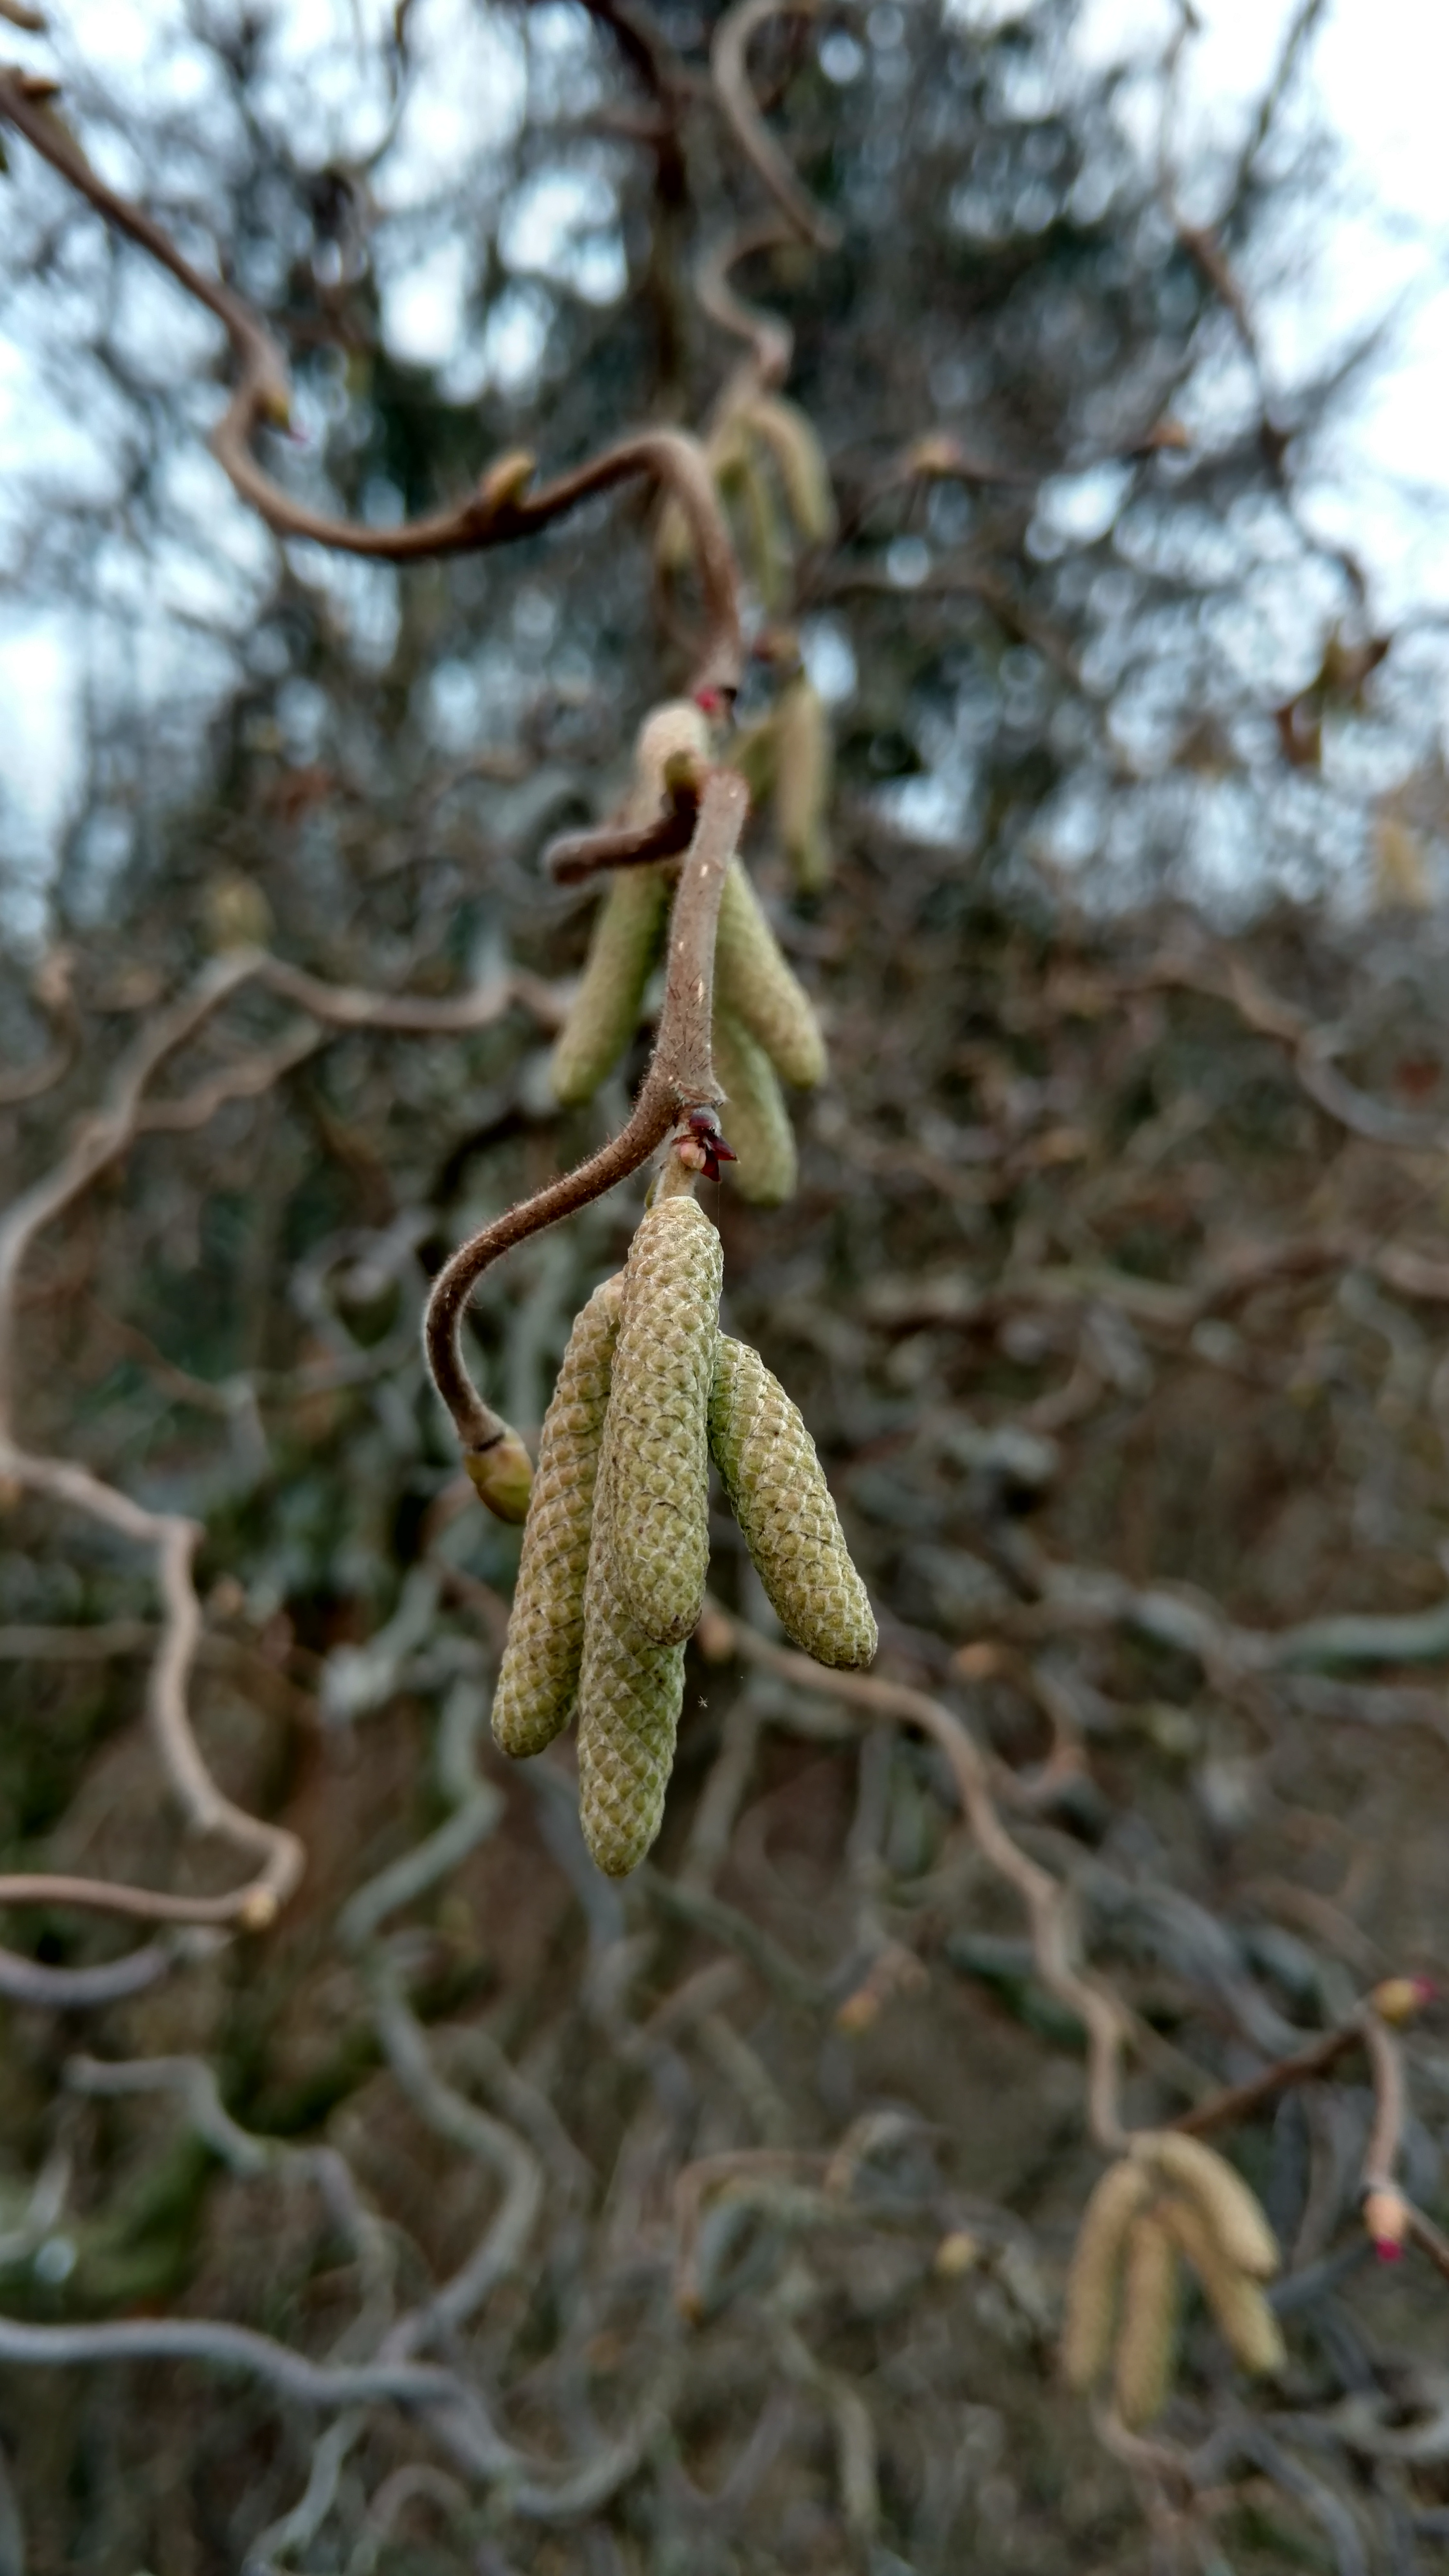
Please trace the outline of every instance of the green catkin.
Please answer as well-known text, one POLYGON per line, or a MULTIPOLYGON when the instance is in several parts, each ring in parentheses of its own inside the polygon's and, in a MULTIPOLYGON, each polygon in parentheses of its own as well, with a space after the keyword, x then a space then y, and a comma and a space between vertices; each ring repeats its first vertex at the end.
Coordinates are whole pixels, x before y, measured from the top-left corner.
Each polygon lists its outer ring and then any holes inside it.
POLYGON ((1280 2325, 1258 2282, 1232 2265, 1198 2207, 1170 2194, 1159 2203, 1159 2215, 1192 2266, 1222 2336, 1243 2369, 1255 2376, 1282 2368, 1287 2356, 1280 2325))
POLYGON ((554 1095, 563 1107, 581 1106, 591 1098, 630 1044, 638 1025, 645 990, 663 945, 671 887, 663 867, 651 864, 616 870, 596 917, 585 973, 553 1050, 549 1074, 554 1095))
POLYGON ((1128 2233, 1122 2292, 1122 2320, 1116 2355, 1114 2382, 1118 2413, 1129 2430, 1139 2430, 1159 2415, 1170 2391, 1176 2357, 1180 2283, 1179 2255, 1171 2235, 1155 2211, 1135 2217, 1128 2233))
POLYGON ((1199 2211, 1230 2265, 1253 2278, 1270 2279, 1278 2270, 1281 2258, 1277 2241, 1258 2200, 1227 2160, 1197 2138, 1171 2131, 1141 2133, 1133 2142, 1133 2151, 1182 2192, 1199 2211))
POLYGON ((761 393, 745 409, 742 416, 748 430, 770 454, 777 469, 795 527, 808 545, 827 543, 835 534, 837 522, 834 497, 824 452, 812 422, 800 408, 782 397, 761 393))
POLYGON ((774 814, 796 888, 803 893, 820 893, 830 879, 832 860, 824 823, 831 784, 831 746, 828 720, 822 700, 803 671, 784 691, 778 709, 778 766, 774 814))
POLYGON ((608 1422, 614 1537, 612 1555, 620 1596, 645 1633, 663 1645, 688 1637, 702 1611, 709 1553, 707 1415, 717 1333, 723 1259, 719 1235, 691 1196, 663 1197, 647 1210, 633 1237, 624 1277, 623 1312, 614 1363, 608 1422))
POLYGON ((715 1004, 738 1020, 760 1044, 783 1079, 798 1088, 814 1088, 823 1079, 826 1068, 824 1040, 813 1005, 787 963, 746 872, 736 859, 726 873, 720 906, 715 959, 715 1004))
POLYGON ((791 577, 791 558, 786 528, 770 478, 758 460, 753 442, 741 433, 734 442, 727 457, 716 470, 719 488, 726 500, 734 504, 743 533, 741 551, 765 612, 772 617, 782 609, 791 577))
POLYGON ((598 1287, 575 1321, 544 1422, 505 1649, 493 1701, 492 1730, 501 1751, 516 1759, 539 1753, 569 1722, 577 1689, 584 1634, 584 1594, 597 1475, 622 1298, 622 1281, 616 1276, 598 1287))
MULTIPOLYGON (((661 865, 626 866, 616 871, 596 916, 585 973, 553 1052, 550 1075, 555 1098, 565 1107, 587 1103, 626 1050, 637 1029, 648 980, 663 950, 674 872, 661 865)), ((638 730, 633 753, 633 780, 623 819, 641 827, 658 818, 675 768, 708 761, 712 742, 708 720, 691 700, 669 700, 654 708, 638 730)))
POLYGON ((717 1341, 709 1407, 710 1450, 751 1557, 778 1618, 794 1642, 821 1664, 838 1669, 861 1668, 873 1661, 878 1635, 866 1590, 852 1562, 810 1435, 798 1410, 755 1350, 722 1334, 717 1341))
POLYGON ((778 1206, 793 1195, 797 1178, 797 1159, 793 1131, 784 1098, 770 1060, 749 1032, 728 1013, 716 1011, 712 1031, 712 1051, 715 1073, 726 1095, 721 1110, 721 1127, 738 1160, 726 1169, 745 1200, 764 1206, 778 1206))
POLYGON ((1151 2194, 1150 2178, 1143 2167, 1124 2158, 1109 2168, 1092 2193, 1083 2216, 1067 2281, 1061 2355, 1064 2375, 1072 2388, 1084 2394, 1097 2383, 1110 2358, 1120 2299, 1123 2264, 1128 2227, 1151 2194))
POLYGON ((613 1534, 618 1525, 612 1478, 617 1459, 609 1431, 597 1498, 585 1597, 583 1654, 578 1693, 580 1818, 587 1847, 599 1868, 613 1878, 628 1874, 642 1859, 660 1831, 683 1692, 685 1645, 661 1645, 638 1624, 622 1595, 614 1562, 613 1534))

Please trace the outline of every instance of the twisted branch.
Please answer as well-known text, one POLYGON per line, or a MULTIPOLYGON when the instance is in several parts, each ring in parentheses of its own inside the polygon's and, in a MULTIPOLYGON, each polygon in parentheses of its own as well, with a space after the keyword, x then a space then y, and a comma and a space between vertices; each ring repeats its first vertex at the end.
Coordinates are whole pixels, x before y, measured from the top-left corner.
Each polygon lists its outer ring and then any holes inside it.
POLYGON ((468 1302, 478 1279, 505 1251, 604 1194, 643 1165, 689 1108, 715 1104, 721 1097, 710 1054, 715 929, 725 874, 736 849, 748 810, 748 792, 742 779, 728 770, 714 770, 704 785, 693 839, 682 867, 671 914, 664 1000, 651 1064, 627 1126, 588 1160, 484 1227, 452 1255, 434 1283, 425 1318, 424 1345, 428 1368, 465 1449, 484 1452, 508 1435, 508 1425, 484 1401, 472 1383, 462 1352, 461 1333, 468 1302))
POLYGON ((394 528, 377 528, 312 509, 289 495, 267 474, 252 451, 251 440, 264 427, 286 427, 290 417, 290 389, 283 355, 264 325, 227 286, 194 267, 155 219, 99 178, 72 137, 43 107, 51 86, 12 68, 0 68, 0 115, 116 229, 149 253, 192 297, 221 321, 238 370, 233 394, 209 443, 234 487, 278 536, 305 539, 335 551, 400 563, 484 550, 535 533, 594 496, 641 477, 668 490, 688 519, 704 598, 706 629, 690 683, 694 693, 730 699, 738 687, 743 656, 736 566, 723 514, 699 443, 683 432, 657 427, 627 436, 573 470, 534 490, 535 459, 521 451, 494 461, 464 502, 394 528))

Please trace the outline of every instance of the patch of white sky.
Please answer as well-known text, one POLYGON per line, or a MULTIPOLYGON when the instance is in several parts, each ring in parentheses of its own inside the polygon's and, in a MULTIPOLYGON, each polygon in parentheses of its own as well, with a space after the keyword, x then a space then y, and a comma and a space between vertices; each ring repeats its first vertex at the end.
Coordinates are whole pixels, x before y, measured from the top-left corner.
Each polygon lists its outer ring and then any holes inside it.
MULTIPOLYGON (((590 40, 580 12, 560 0, 518 16, 468 0, 416 0, 409 29, 414 69, 395 132, 380 64, 393 0, 280 0, 272 18, 266 112, 285 116, 304 159, 365 158, 383 146, 370 181, 386 222, 378 236, 384 335, 398 358, 440 368, 453 399, 531 386, 546 343, 550 286, 607 307, 628 284, 608 152, 520 175, 510 162, 528 107, 587 104, 590 40), (498 193, 500 254, 510 279, 486 315, 476 310, 474 253, 430 213, 475 174, 498 193)), ((1326 119, 1340 162, 1306 210, 1278 270, 1247 278, 1271 380, 1284 394, 1395 304, 1396 317, 1383 353, 1299 467, 1303 509, 1324 537, 1350 544, 1370 573, 1372 614, 1382 624, 1449 601, 1449 477, 1439 425, 1449 384, 1449 306, 1441 271, 1449 230, 1449 159, 1442 147, 1442 101, 1449 86, 1449 10, 1436 0, 1332 0, 1314 36, 1294 124, 1326 119)), ((145 597, 142 641, 134 602, 108 623, 52 611, 0 611, 0 769, 10 821, 40 880, 78 778, 82 694, 104 679, 97 657, 127 653, 136 690, 155 699, 217 685, 218 654, 197 652, 196 621, 235 626, 265 584, 269 545, 197 439, 196 453, 167 467, 171 490, 208 541, 192 563, 174 546, 145 597)), ((7 33, 7 49, 40 69, 77 67, 118 105, 214 111, 219 150, 242 149, 179 0, 63 0, 51 13, 55 43, 7 33)), ((1295 0, 1197 0, 1201 28, 1181 56, 1172 146, 1188 213, 1207 221, 1275 65, 1295 0)), ((87 484, 104 472, 104 445, 27 350, 23 328, 0 344, 0 470, 87 484)), ((1164 55, 1177 21, 1176 0, 1082 0, 1064 67, 1128 65, 1117 103, 1131 144, 1156 151, 1164 55)), ((197 432, 221 395, 202 375, 217 335, 169 283, 129 260, 120 326, 128 350, 155 376, 198 375, 197 432)), ((1044 498, 1043 521, 1079 543, 1113 523, 1125 478, 1110 468, 1060 480, 1044 498)), ((1019 0, 944 0, 965 25, 999 25, 1026 14, 1019 0)), ((833 695, 849 692, 832 633, 812 641, 833 695)), ((97 159, 120 184, 141 184, 124 147, 105 141, 97 159)), ((11 187, 29 185, 33 167, 22 151, 11 187)))

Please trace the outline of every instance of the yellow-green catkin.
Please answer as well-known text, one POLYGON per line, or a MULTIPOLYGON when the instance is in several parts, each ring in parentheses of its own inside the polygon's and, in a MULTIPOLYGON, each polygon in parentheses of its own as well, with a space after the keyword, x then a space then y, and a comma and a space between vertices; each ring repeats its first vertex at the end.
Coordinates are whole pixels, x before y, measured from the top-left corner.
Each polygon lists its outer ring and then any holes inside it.
POLYGON ((613 1558, 620 1595, 644 1632, 663 1645, 687 1638, 702 1611, 708 1563, 708 1410, 722 1274, 722 1249, 715 1228, 689 1195, 661 1198, 644 1214, 632 1240, 624 1277, 623 1312, 614 1363, 608 1423, 614 1529, 613 1558))
POLYGON ((1141 2133, 1133 2142, 1133 2151, 1182 2192, 1199 2211, 1231 2265, 1251 2277, 1268 2280, 1278 2271, 1281 2257, 1277 2241, 1257 2198, 1222 2156, 1196 2138, 1171 2131, 1141 2133))
POLYGON ((579 1813, 587 1847, 599 1868, 612 1877, 624 1876, 638 1865, 654 1841, 661 1825, 683 1691, 684 1643, 661 1645, 639 1625, 622 1594, 614 1561, 613 1535, 618 1526, 612 1474, 617 1461, 610 1433, 606 1433, 604 1470, 597 1499, 586 1587, 583 1650, 578 1697, 579 1813))
POLYGON ((710 1448, 730 1504, 772 1606, 789 1636, 819 1663, 837 1669, 861 1668, 874 1660, 878 1633, 864 1584, 853 1565, 810 1435, 797 1408, 755 1350, 722 1334, 717 1341, 709 1407, 710 1448))
POLYGON ((754 804, 759 805, 769 794, 774 785, 778 755, 776 714, 772 712, 737 730, 730 739, 724 756, 729 766, 743 776, 754 804))
POLYGON ((1151 2194, 1151 2184, 1144 2167, 1124 2159, 1111 2166, 1098 2183, 1085 2208, 1067 2282, 1061 2354, 1064 2375, 1071 2387, 1085 2394, 1103 2375, 1110 2357, 1118 2313, 1127 2229, 1151 2194))
POLYGON ((634 780, 625 815, 629 821, 642 825, 659 817, 670 778, 680 765, 702 765, 710 761, 712 746, 711 725, 702 710, 689 699, 667 700, 652 710, 639 729, 634 750, 634 780))
POLYGON ((1255 2375, 1280 2370, 1287 2357, 1280 2325, 1258 2282, 1231 2264, 1198 2208, 1172 2193, 1158 2204, 1159 2214, 1195 2272, 1220 2332, 1242 2369, 1255 2375))
POLYGON ((813 1005, 787 963, 743 866, 735 859, 727 871, 721 898, 715 958, 715 1004, 738 1020, 761 1045, 783 1079, 798 1088, 814 1088, 824 1077, 826 1062, 824 1040, 813 1005))
POLYGON ((622 1298, 622 1280, 604 1281, 575 1320, 545 1419, 504 1654, 493 1701, 492 1730, 501 1751, 521 1759, 541 1751, 569 1722, 577 1688, 584 1638, 584 1598, 597 1475, 622 1298))
POLYGON ((743 1197, 755 1204, 776 1207, 793 1195, 798 1175, 794 1136, 786 1104, 770 1060, 749 1032, 728 1013, 717 1011, 712 1025, 713 1068, 726 1096, 720 1112, 722 1129, 738 1160, 726 1170, 743 1197))
MULTIPOLYGON (((552 1054, 550 1077, 554 1095, 563 1107, 586 1104, 624 1053, 638 1027, 645 990, 664 946, 674 871, 664 865, 642 865, 616 870, 596 917, 584 975, 552 1054)), ((691 700, 668 700, 651 711, 640 727, 634 745, 632 786, 623 812, 626 821, 642 827, 662 815, 668 786, 679 767, 707 763, 712 748, 708 718, 691 700)))
POLYGON ((664 868, 652 864, 616 870, 597 914, 585 972, 551 1056, 550 1079, 555 1098, 566 1107, 587 1103, 626 1050, 638 1026, 646 986, 663 946, 671 888, 664 868))
POLYGON ((1117 2345, 1114 2378, 1117 2409, 1125 2426, 1138 2431, 1158 2416, 1170 2392, 1176 2359, 1180 2282, 1179 2258, 1173 2238, 1155 2211, 1136 2216, 1129 2228, 1123 2277, 1121 2326, 1117 2345))
POLYGON ((741 549, 745 564, 767 614, 775 615, 783 606, 791 580, 791 555, 786 529, 772 483, 757 458, 754 442, 742 433, 736 436, 715 470, 721 494, 734 506, 742 530, 741 549))
POLYGON ((775 813, 781 841, 798 891, 818 894, 829 881, 832 864, 825 819, 830 795, 832 762, 829 724, 824 705, 807 675, 802 672, 785 688, 777 712, 778 737, 775 813))
POLYGON ((781 396, 760 394, 749 403, 742 416, 751 434, 767 449, 776 466, 794 524, 807 544, 816 545, 830 541, 837 525, 834 496, 824 452, 812 422, 800 408, 781 396))

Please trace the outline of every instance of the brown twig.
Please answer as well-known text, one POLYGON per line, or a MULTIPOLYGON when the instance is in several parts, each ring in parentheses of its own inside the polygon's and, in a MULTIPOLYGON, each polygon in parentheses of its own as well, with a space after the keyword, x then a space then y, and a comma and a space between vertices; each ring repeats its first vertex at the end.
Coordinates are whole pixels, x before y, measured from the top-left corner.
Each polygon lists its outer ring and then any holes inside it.
POLYGON ((1120 2109, 1121 2059, 1134 2025, 1124 2005, 1076 1965, 1069 1893, 1060 1882, 1026 1855, 1005 1830, 991 1795, 985 1761, 961 1721, 940 1702, 912 1688, 874 1677, 823 1670, 808 1656, 769 1644, 741 1621, 711 1605, 711 1612, 727 1624, 737 1651, 748 1660, 801 1687, 836 1698, 927 1734, 947 1757, 971 1834, 988 1865, 1018 1893, 1028 1913, 1035 1967, 1044 1985, 1085 2027, 1088 2049, 1088 2114, 1094 2140, 1108 2154, 1119 2153, 1127 2140, 1120 2109))
POLYGON ((434 1283, 425 1319, 424 1344, 428 1368, 465 1449, 485 1451, 507 1435, 508 1427, 475 1390, 462 1355, 461 1330, 471 1292, 486 1268, 513 1246, 601 1196, 644 1164, 690 1107, 714 1105, 721 1097, 710 1053, 714 940, 721 889, 749 809, 744 780, 728 770, 715 770, 704 785, 693 839, 682 867, 671 914, 665 992, 652 1062, 627 1125, 594 1156, 489 1224, 454 1253, 434 1283))
POLYGON ((820 250, 837 249, 843 236, 838 226, 816 204, 797 179, 789 163, 764 124, 749 82, 746 53, 754 33, 772 18, 783 15, 814 16, 814 0, 741 0, 718 23, 711 45, 711 65, 718 103, 734 138, 798 238, 820 250))
POLYGON ((545 850, 542 863, 546 873, 561 885, 581 882, 606 869, 654 863, 680 856, 689 846, 697 821, 697 799, 692 791, 677 792, 670 809, 648 824, 613 824, 555 839, 545 850))
POLYGON ((668 489, 688 520, 705 604, 706 629, 691 683, 694 693, 733 697, 744 658, 739 619, 737 568, 718 497, 698 442, 676 429, 641 430, 544 486, 532 488, 536 460, 522 452, 497 459, 462 503, 394 528, 376 528, 311 509, 273 482, 252 452, 251 439, 262 426, 285 426, 290 416, 290 392, 283 355, 260 320, 222 283, 194 267, 157 222, 97 175, 76 143, 43 104, 46 92, 21 71, 0 68, 0 114, 114 227, 145 250, 224 326, 237 363, 237 382, 225 413, 211 437, 213 451, 239 493, 279 536, 307 539, 330 549, 401 563, 478 551, 533 533, 595 496, 641 476, 668 489))

